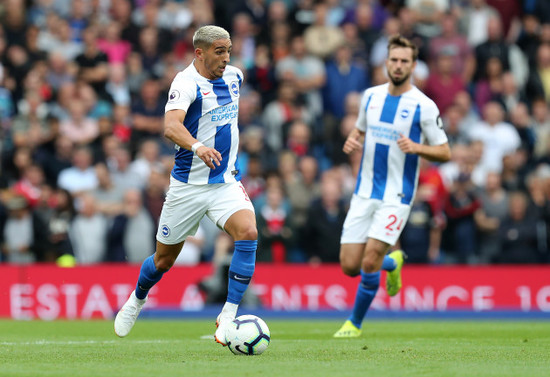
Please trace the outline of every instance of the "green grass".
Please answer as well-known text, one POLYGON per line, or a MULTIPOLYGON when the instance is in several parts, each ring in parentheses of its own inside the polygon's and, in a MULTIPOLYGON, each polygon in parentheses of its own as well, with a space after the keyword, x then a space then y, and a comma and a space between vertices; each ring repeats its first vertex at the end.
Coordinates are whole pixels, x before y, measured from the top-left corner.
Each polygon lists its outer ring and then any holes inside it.
POLYGON ((424 321, 366 321, 362 337, 355 339, 332 339, 332 334, 342 323, 311 320, 288 321, 272 320, 268 318, 267 322, 271 329, 272 341, 267 351, 261 356, 236 356, 207 337, 214 331, 212 321, 162 321, 140 320, 127 338, 119 339, 114 335, 111 321, 68 321, 38 322, 0 321, 0 376, 53 376, 57 377, 74 376, 145 376, 149 377, 174 376, 313 376, 373 376, 377 377, 398 376, 484 376, 548 376, 550 372, 550 322, 479 321, 475 322, 424 321))

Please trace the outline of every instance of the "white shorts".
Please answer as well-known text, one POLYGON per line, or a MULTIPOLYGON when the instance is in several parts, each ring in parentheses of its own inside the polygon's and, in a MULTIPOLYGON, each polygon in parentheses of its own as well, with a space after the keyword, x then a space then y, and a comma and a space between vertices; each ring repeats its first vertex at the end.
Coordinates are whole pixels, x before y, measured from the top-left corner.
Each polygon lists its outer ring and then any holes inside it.
POLYGON ((254 213, 254 208, 243 186, 240 182, 214 184, 196 185, 181 182, 170 176, 170 186, 161 212, 156 240, 167 245, 177 244, 185 240, 188 235, 195 235, 202 218, 206 215, 220 228, 224 230, 224 225, 231 215, 240 210, 247 209, 254 213))
POLYGON ((392 245, 396 243, 408 219, 410 211, 410 206, 405 204, 384 202, 377 199, 367 199, 354 194, 351 201, 349 210, 344 223, 341 239, 341 244, 350 243, 366 243, 368 238, 373 238, 392 245))

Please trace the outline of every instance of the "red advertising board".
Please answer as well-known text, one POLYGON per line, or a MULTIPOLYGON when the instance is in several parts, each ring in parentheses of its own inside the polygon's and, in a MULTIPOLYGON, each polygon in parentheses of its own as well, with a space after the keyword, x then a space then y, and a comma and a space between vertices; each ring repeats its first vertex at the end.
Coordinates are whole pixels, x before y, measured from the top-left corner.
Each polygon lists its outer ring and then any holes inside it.
MULTIPOLYGON (((443 312, 453 310, 463 310, 477 312, 497 310, 513 310, 525 312, 550 312, 550 266, 437 267, 408 265, 403 271, 404 287, 398 295, 391 298, 387 296, 384 289, 380 289, 371 310, 419 312, 443 312)), ((51 265, 9 266, 4 264, 0 269, 2 288, 0 295, 0 317, 19 319, 67 319, 111 318, 118 307, 122 305, 134 287, 140 266, 124 265, 100 265, 87 267, 63 268, 51 265)), ((358 279, 345 276, 336 265, 324 265, 316 267, 305 265, 279 265, 259 264, 253 282, 253 289, 259 296, 265 308, 277 311, 316 310, 349 310, 354 300, 358 279)), ((211 265, 200 265, 195 267, 174 267, 150 293, 147 308, 170 308, 185 311, 199 311, 204 308, 205 302, 197 284, 212 273, 211 265)))

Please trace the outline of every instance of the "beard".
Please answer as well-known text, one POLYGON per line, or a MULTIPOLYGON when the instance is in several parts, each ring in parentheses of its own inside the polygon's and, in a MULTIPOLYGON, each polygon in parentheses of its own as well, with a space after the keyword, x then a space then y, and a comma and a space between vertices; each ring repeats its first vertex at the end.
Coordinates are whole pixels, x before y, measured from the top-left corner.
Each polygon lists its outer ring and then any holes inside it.
POLYGON ((402 76, 401 78, 397 78, 388 73, 388 75, 391 81, 394 86, 400 86, 406 82, 409 79, 410 75, 410 74, 402 76))

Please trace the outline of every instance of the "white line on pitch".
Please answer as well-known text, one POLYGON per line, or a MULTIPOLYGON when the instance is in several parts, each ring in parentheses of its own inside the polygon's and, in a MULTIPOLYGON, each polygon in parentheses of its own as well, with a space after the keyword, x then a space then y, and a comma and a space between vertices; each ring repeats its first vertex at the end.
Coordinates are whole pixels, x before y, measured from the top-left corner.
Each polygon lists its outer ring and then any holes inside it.
MULTIPOLYGON (((74 341, 60 341, 40 340, 35 341, 21 342, 0 342, 0 345, 6 346, 15 345, 75 345, 98 344, 113 344, 122 341, 118 340, 112 340, 100 341, 96 340, 74 341)), ((178 342, 178 340, 126 340, 123 342, 129 342, 141 344, 164 343, 169 343, 178 342)))

